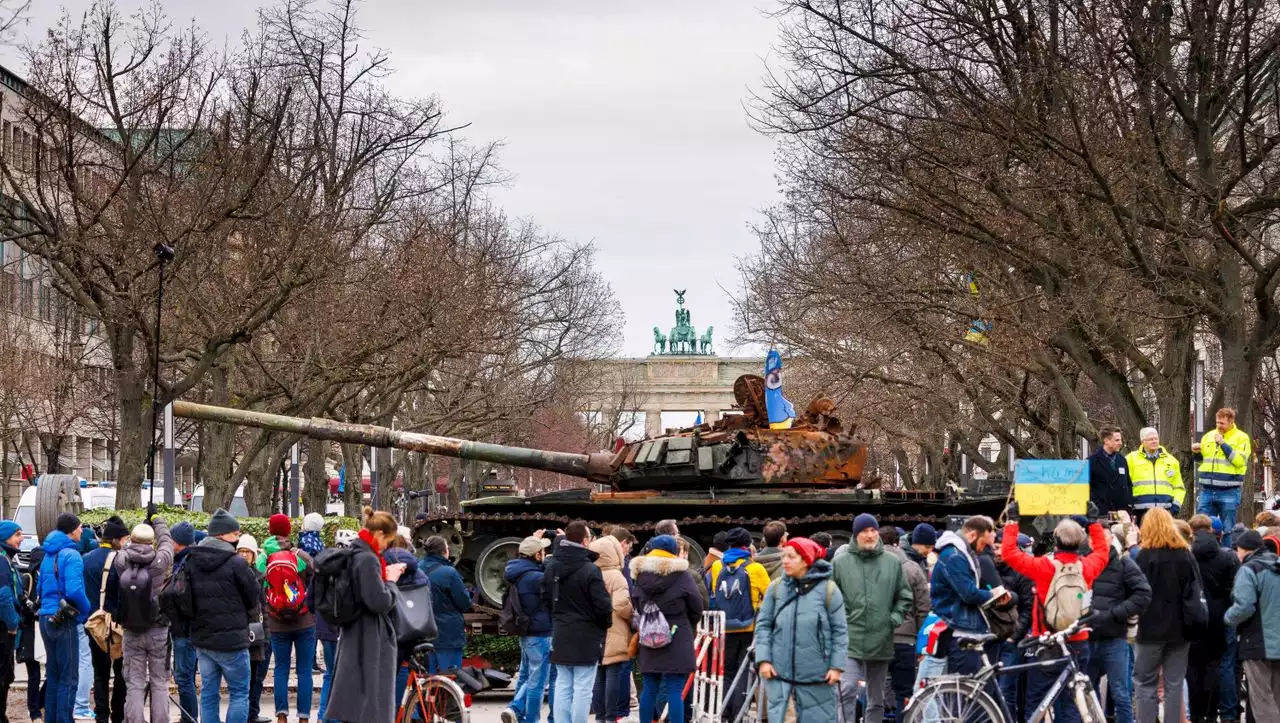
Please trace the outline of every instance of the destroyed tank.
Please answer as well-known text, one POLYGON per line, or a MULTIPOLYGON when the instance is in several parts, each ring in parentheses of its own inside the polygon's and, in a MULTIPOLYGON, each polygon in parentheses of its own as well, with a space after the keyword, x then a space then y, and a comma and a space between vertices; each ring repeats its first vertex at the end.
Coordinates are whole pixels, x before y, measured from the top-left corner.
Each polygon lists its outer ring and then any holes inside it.
POLYGON ((463 501, 459 512, 431 511, 414 531, 418 540, 438 534, 450 542, 450 554, 465 579, 476 588, 483 604, 500 608, 505 564, 516 554, 520 540, 540 528, 561 528, 574 519, 585 519, 596 531, 608 524, 623 524, 643 543, 660 520, 675 519, 681 535, 690 545, 690 564, 698 567, 715 533, 737 525, 749 529, 761 547, 760 530, 768 520, 784 521, 792 538, 826 531, 836 546, 850 541, 852 517, 861 512, 875 513, 880 522, 908 529, 923 521, 942 529, 952 517, 980 514, 997 515, 1005 502, 1004 492, 983 495, 916 490, 889 490, 863 477, 867 446, 834 416, 835 403, 820 396, 786 429, 769 428, 764 401, 764 379, 751 374, 737 378, 733 389, 739 412, 716 421, 617 446, 616 451, 579 454, 520 448, 327 420, 298 418, 175 401, 174 416, 243 425, 314 438, 406 450, 554 472, 591 481, 593 486, 528 496, 502 495, 463 501))

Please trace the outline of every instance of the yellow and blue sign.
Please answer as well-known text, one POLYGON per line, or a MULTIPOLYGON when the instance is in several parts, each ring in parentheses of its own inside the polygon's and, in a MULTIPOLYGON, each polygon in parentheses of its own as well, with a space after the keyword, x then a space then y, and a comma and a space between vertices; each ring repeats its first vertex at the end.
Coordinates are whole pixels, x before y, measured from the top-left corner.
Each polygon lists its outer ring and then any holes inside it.
POLYGON ((1057 515, 1086 515, 1089 498, 1089 465, 1087 460, 1028 460, 1016 461, 1014 476, 1014 496, 1022 515, 1052 514, 1057 515))

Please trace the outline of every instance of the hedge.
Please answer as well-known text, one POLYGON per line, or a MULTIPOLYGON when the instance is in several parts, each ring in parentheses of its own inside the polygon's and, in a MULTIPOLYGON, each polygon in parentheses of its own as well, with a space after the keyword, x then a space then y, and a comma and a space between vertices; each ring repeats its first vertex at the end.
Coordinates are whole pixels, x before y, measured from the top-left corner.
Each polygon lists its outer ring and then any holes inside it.
POLYGON ((487 660, 492 667, 514 674, 520 664, 520 639, 515 636, 484 634, 474 634, 468 636, 464 654, 465 658, 478 657, 487 660))
MULTIPOLYGON (((99 508, 83 512, 79 517, 84 522, 98 529, 109 516, 118 515, 130 528, 145 521, 146 509, 133 509, 121 510, 106 508, 99 508)), ((207 512, 193 512, 180 507, 164 505, 157 505, 157 516, 162 518, 171 526, 183 521, 191 522, 197 529, 206 529, 211 515, 207 512)), ((336 531, 340 529, 357 530, 362 526, 357 519, 349 517, 325 517, 325 523, 322 529, 322 538, 326 545, 333 545, 336 531)), ((237 518, 242 532, 253 535, 260 545, 270 536, 267 518, 237 518)), ((295 536, 302 530, 302 519, 293 519, 292 523, 295 536)))

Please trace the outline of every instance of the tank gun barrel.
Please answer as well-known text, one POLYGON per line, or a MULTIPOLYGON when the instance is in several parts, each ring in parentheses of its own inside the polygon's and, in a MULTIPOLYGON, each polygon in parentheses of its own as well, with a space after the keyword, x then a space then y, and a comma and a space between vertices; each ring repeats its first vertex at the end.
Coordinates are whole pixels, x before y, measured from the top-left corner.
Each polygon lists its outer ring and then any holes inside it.
POLYGON ((393 429, 381 426, 342 422, 319 418, 304 418, 181 401, 174 401, 173 414, 182 418, 248 426, 270 431, 338 442, 404 450, 554 472, 605 483, 612 481, 612 455, 607 453, 579 454, 541 450, 465 440, 393 429))

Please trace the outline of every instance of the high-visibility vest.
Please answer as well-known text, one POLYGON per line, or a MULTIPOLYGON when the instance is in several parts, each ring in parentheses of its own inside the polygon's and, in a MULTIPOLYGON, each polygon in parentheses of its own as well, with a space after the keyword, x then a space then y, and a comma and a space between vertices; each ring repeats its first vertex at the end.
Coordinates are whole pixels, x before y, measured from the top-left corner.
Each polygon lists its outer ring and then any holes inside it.
POLYGON ((1198 469, 1199 482, 1205 487, 1228 488, 1238 488, 1242 484, 1251 452, 1251 442, 1249 436, 1237 427, 1233 427, 1223 434, 1225 446, 1230 448, 1230 455, 1216 440, 1216 428, 1205 434, 1201 441, 1201 453, 1203 460, 1198 469))
POLYGON ((1145 450, 1141 447, 1125 456, 1133 491, 1134 509, 1146 509, 1176 505, 1182 506, 1185 495, 1185 489, 1178 460, 1163 447, 1159 447, 1159 455, 1154 461, 1147 458, 1145 450))

